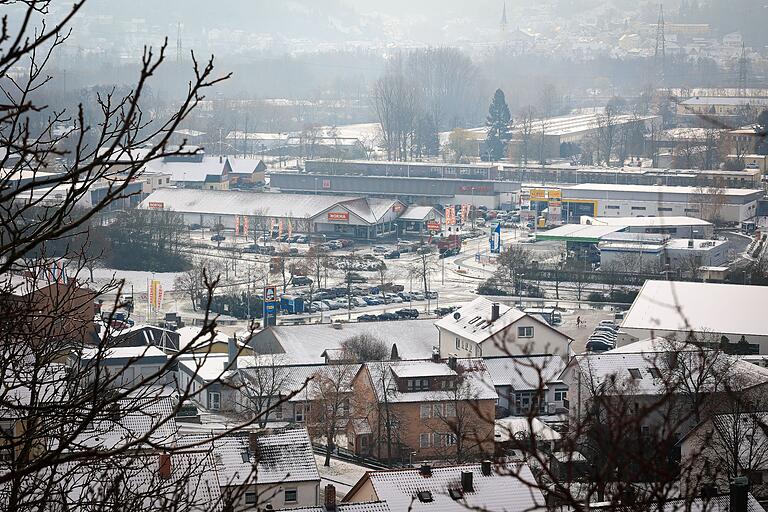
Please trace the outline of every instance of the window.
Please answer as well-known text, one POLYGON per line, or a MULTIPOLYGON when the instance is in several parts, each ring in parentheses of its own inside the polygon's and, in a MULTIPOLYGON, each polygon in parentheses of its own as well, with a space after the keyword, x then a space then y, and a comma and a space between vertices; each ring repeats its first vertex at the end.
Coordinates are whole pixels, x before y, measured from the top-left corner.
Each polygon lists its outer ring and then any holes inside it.
POLYGON ((245 451, 241 452, 241 459, 243 463, 249 463, 250 461, 250 454, 248 451, 245 451))
POLYGON ((295 488, 286 488, 284 492, 284 499, 285 503, 296 503, 298 500, 298 490, 295 488))
POLYGON ((530 338, 534 336, 534 327, 532 326, 524 326, 526 327, 520 326, 522 327, 518 327, 518 337, 523 338, 530 338))
POLYGON ((443 446, 455 446, 456 444, 456 435, 452 433, 447 433, 442 435, 443 446))
POLYGON ((423 378, 425 379, 407 379, 407 391, 418 391, 429 390, 429 379, 423 378))
POLYGON ((438 418, 442 416, 443 416, 443 404, 439 404, 435 403, 433 407, 433 416, 438 418))
POLYGON ((557 401, 563 401, 567 399, 567 390, 559 389, 554 391, 554 400, 557 401))
POLYGON ((420 409, 420 418, 424 419, 432 417, 431 416, 431 412, 432 408, 431 405, 427 404, 421 404, 420 409))
POLYGON ((620 208, 620 206, 616 205, 608 205, 607 204, 606 209, 611 210, 619 210, 620 208))
POLYGON ((642 379, 642 375, 639 369, 635 368, 631 368, 628 370, 633 379, 642 379))
POLYGON ((295 407, 295 412, 294 416, 296 422, 303 422, 304 420, 304 405, 302 404, 296 404, 295 407))
POLYGON ((445 417, 456 417, 456 404, 454 403, 449 403, 445 404, 445 417))
POLYGON ((661 379, 661 373, 658 368, 653 367, 655 368, 649 368, 649 374, 655 379, 661 379))
POLYGON ((698 213, 699 211, 699 209, 693 208, 687 208, 683 211, 686 213, 698 213))
POLYGON ((283 403, 279 404, 275 407, 275 419, 278 420, 282 420, 283 418, 283 403))
POLYGON ((256 504, 257 502, 257 493, 255 492, 246 492, 245 495, 245 503, 248 504, 256 504))
POLYGON ((672 212, 673 210, 672 208, 666 207, 659 207, 658 210, 660 212, 672 212))
POLYGON ((419 447, 422 448, 426 448, 430 447, 431 436, 430 433, 421 433, 419 437, 419 447))
POLYGON ((477 357, 481 357, 482 355, 482 349, 479 345, 477 346, 476 347, 476 355, 477 357))
POLYGON ((461 342, 460 338, 457 337, 456 340, 456 349, 460 349, 461 347, 461 342))
POLYGON ((646 207, 642 207, 632 206, 631 209, 633 211, 645 211, 646 209, 646 207))
POLYGON ((209 402, 209 409, 216 410, 220 409, 221 401, 221 396, 219 392, 208 392, 209 402))

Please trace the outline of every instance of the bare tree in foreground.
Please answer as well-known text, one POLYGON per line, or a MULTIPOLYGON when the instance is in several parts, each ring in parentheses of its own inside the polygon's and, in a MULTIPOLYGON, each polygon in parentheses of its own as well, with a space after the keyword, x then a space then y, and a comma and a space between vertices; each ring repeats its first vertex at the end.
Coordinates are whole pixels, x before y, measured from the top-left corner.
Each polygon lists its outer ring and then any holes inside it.
MULTIPOLYGON (((205 348, 217 333, 216 319, 209 314, 210 299, 219 279, 206 271, 195 277, 209 300, 202 305, 201 331, 187 344, 168 354, 164 363, 148 368, 137 365, 143 347, 136 347, 126 366, 109 366, 110 357, 120 348, 122 331, 116 319, 124 282, 114 280, 95 289, 85 288, 89 253, 77 240, 88 235, 90 221, 129 197, 129 184, 141 179, 145 164, 166 157, 190 153, 190 148, 169 145, 170 138, 210 88, 228 77, 214 75, 213 59, 201 63, 192 55, 192 72, 187 89, 170 114, 146 110, 146 90, 165 58, 165 47, 144 50, 134 87, 123 94, 113 91, 97 96, 95 110, 81 104, 70 110, 54 110, 36 101, 49 84, 46 68, 53 55, 66 40, 71 20, 83 9, 81 0, 55 20, 49 0, 32 0, 12 6, 21 14, 12 20, 5 14, 0 35, 0 85, 5 99, 0 106, 0 168, 0 218, 0 341, 2 348, 0 403, 3 425, 0 440, 4 456, 0 462, 0 508, 7 510, 135 510, 155 507, 167 510, 220 509, 219 482, 203 481, 213 468, 202 442, 181 442, 174 429, 176 415, 189 403, 204 403, 209 390, 223 383, 221 377, 207 375, 204 385, 194 382, 211 357, 205 348), (176 370, 184 361, 193 378, 175 383, 176 370), (49 247, 56 242, 68 250, 50 259, 49 247), (99 301, 101 321, 94 321, 94 303, 99 301), (52 128, 62 125, 71 127, 61 134, 52 128), (198 493, 202 488, 212 491, 204 496, 198 493), (100 196, 90 196, 98 188, 100 196)), ((214 439, 257 422, 258 417, 215 434, 214 439)))

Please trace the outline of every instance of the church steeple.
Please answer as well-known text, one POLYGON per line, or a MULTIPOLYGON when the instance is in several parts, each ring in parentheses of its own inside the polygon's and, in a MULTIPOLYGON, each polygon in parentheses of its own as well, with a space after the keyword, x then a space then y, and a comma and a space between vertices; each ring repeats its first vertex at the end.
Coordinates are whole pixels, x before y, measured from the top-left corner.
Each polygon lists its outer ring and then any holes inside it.
POLYGON ((506 0, 504 0, 503 3, 503 9, 500 23, 501 31, 504 32, 506 31, 508 23, 507 17, 506 6, 506 0))

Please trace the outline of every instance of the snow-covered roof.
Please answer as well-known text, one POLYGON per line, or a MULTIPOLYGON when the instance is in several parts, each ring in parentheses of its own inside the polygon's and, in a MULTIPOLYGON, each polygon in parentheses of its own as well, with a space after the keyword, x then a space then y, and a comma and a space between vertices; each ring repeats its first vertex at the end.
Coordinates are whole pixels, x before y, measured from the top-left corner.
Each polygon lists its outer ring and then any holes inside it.
MULTIPOLYGON (((212 440, 213 452, 221 485, 240 485, 248 481, 263 484, 277 484, 295 482, 315 481, 319 482, 320 478, 309 437, 306 428, 261 433, 258 437, 258 454, 251 453, 249 447, 249 432, 234 433, 212 440)), ((179 445, 203 442, 207 436, 203 434, 193 434, 180 437, 179 445)))
POLYGON ((441 217, 442 216, 434 207, 428 206, 410 206, 399 218, 400 220, 411 221, 423 221, 429 217, 434 212, 437 216, 441 217))
MULTIPOLYGON (((493 466, 491 474, 487 476, 482 473, 481 464, 467 464, 458 466, 434 467, 428 476, 423 474, 419 469, 404 469, 370 472, 356 485, 356 489, 370 481, 377 498, 382 501, 386 501, 390 510, 419 512, 424 511, 439 511, 444 512, 474 510, 507 510, 511 511, 536 510, 545 510, 543 497, 539 489, 524 482, 535 482, 533 475, 527 465, 511 466, 493 466), (449 495, 449 490, 461 490, 461 472, 471 472, 473 476, 473 491, 463 493, 462 499, 456 500, 449 495), (422 502, 416 494, 426 491, 431 494, 432 502, 422 502)), ((348 496, 354 495, 354 490, 348 496)))
MULTIPOLYGON (((339 512, 394 512, 394 509, 390 509, 387 503, 383 501, 378 501, 374 502, 346 503, 336 503, 336 510, 339 512)), ((316 506, 296 508, 291 508, 289 512, 328 512, 325 506, 320 505, 316 506)), ((334 461, 334 464, 338 464, 338 461, 334 461)))
POLYGON ((97 448, 105 450, 113 450, 146 438, 137 446, 144 447, 172 446, 176 441, 177 428, 173 413, 175 405, 174 397, 151 397, 149 398, 129 398, 118 401, 114 411, 104 411, 104 415, 95 419, 88 427, 74 439, 67 449, 72 451, 97 448))
POLYGON ((704 333, 731 336, 730 341, 736 343, 741 335, 768 336, 768 325, 763 316, 763 309, 768 300, 768 287, 731 284, 647 280, 624 318, 621 329, 634 329, 704 333))
POLYGON ((484 359, 486 367, 489 373, 494 386, 509 386, 515 391, 544 389, 548 388, 547 384, 560 380, 560 376, 564 370, 566 365, 562 357, 554 355, 525 355, 527 356, 504 357, 489 357, 484 359))
POLYGON ((462 359, 457 361, 456 369, 454 373, 458 376, 459 382, 454 390, 434 390, 402 392, 398 390, 397 378, 402 374, 407 374, 408 378, 444 376, 450 376, 452 369, 444 370, 449 366, 447 362, 418 361, 390 361, 367 363, 365 365, 370 375, 374 390, 379 400, 383 401, 386 393, 387 401, 391 403, 435 402, 451 400, 496 400, 498 396, 482 359, 462 359), (433 370, 428 365, 442 367, 433 370))
POLYGON ((495 431, 494 438, 496 442, 504 442, 513 439, 520 439, 521 435, 525 438, 535 437, 540 440, 547 441, 556 441, 561 439, 561 434, 556 431, 551 427, 536 417, 530 418, 522 416, 512 416, 504 418, 495 419, 495 431))
POLYGON ((601 225, 606 226, 637 227, 667 227, 690 226, 712 226, 711 222, 693 217, 675 216, 651 217, 588 217, 586 216, 582 218, 582 224, 588 223, 595 226, 601 225))
MULTIPOLYGON (((621 352, 610 351, 600 354, 588 354, 577 356, 575 362, 582 374, 589 378, 593 386, 611 386, 604 392, 613 393, 644 395, 656 395, 675 392, 675 376, 669 375, 667 358, 669 353, 669 349, 659 351, 621 352)), ((768 369, 742 360, 737 357, 704 349, 686 351, 674 350, 676 362, 683 365, 687 370, 686 380, 700 380, 700 389, 705 392, 723 391, 726 387, 732 391, 740 391, 759 385, 768 383, 768 369)))
POLYGON ((166 354, 160 348, 153 346, 129 346, 125 347, 116 347, 105 349, 91 348, 82 350, 82 360, 94 360, 100 357, 102 360, 127 359, 154 358, 159 358, 166 359, 166 354))
POLYGON ((543 325, 561 334, 566 338, 570 337, 553 328, 537 316, 529 315, 522 311, 499 303, 499 318, 492 322, 490 321, 493 302, 483 297, 478 297, 471 302, 462 306, 459 310, 436 321, 435 326, 479 344, 490 338, 499 343, 507 343, 516 339, 515 335, 509 336, 509 340, 503 339, 501 333, 521 319, 526 317, 531 318, 543 325))
POLYGON ((294 363, 324 363, 322 355, 325 350, 341 348, 342 342, 347 339, 362 334, 370 335, 380 340, 390 349, 393 344, 397 344, 398 354, 403 359, 425 359, 431 356, 433 346, 437 345, 437 335, 432 320, 407 320, 399 321, 368 323, 343 323, 341 329, 336 329, 327 324, 322 324, 291 326, 279 326, 270 328, 255 334, 251 341, 251 345, 258 354, 284 353, 287 359, 294 363))

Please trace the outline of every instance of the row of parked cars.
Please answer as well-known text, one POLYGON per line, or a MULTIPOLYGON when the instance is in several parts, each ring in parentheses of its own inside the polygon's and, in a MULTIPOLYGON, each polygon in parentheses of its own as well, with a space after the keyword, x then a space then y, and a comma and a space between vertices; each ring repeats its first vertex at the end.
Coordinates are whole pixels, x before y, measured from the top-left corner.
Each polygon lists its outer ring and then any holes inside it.
POLYGON ((410 308, 404 308, 391 313, 387 312, 377 315, 367 314, 361 315, 356 319, 360 322, 389 321, 407 319, 417 319, 419 315, 418 309, 410 308))
POLYGON ((390 304, 397 304, 414 301, 419 301, 438 298, 437 292, 430 291, 425 294, 421 292, 410 292, 388 293, 372 294, 361 296, 352 296, 348 297, 345 295, 334 297, 324 297, 324 293, 317 297, 309 306, 309 312, 332 311, 340 309, 346 309, 351 306, 352 309, 357 308, 390 304))
POLYGON ((612 320, 605 320, 600 322, 591 335, 586 344, 586 349, 591 352, 603 352, 615 348, 618 334, 618 327, 612 320))

